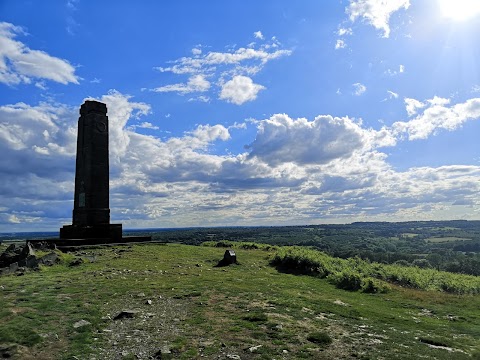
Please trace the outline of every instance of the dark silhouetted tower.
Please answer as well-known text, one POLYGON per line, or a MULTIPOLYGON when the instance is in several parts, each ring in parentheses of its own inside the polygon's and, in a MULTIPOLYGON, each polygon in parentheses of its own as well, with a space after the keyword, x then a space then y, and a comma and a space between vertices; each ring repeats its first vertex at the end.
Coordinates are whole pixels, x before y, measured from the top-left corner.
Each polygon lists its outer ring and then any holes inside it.
POLYGON ((109 193, 109 155, 107 107, 104 103, 86 100, 80 109, 80 117, 78 123, 77 152, 76 161, 75 190, 73 216, 73 224, 64 226, 60 230, 60 239, 99 239, 122 240, 122 224, 110 224, 109 193))

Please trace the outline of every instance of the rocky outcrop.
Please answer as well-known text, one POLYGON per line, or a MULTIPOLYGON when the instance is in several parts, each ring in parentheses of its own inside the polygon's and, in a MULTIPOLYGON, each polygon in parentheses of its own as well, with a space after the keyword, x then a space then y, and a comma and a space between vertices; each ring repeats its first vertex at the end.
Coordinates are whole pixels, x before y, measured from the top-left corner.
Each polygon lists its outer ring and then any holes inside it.
POLYGON ((28 269, 38 269, 40 265, 50 266, 60 261, 58 254, 53 251, 39 258, 37 257, 31 243, 25 244, 11 244, 0 256, 0 275, 4 275, 8 274, 17 273, 17 275, 21 275, 28 269))
POLYGON ((33 249, 30 244, 24 245, 11 244, 4 252, 4 253, 0 255, 0 268, 8 267, 12 264, 19 261, 26 260, 28 257, 36 255, 33 249))

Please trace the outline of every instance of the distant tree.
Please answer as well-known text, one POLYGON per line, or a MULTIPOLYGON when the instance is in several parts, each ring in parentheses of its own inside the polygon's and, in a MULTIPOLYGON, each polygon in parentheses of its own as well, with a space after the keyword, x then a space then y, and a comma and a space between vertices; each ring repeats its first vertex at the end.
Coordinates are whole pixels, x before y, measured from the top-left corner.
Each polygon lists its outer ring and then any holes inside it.
POLYGON ((416 266, 420 268, 432 268, 432 266, 428 260, 426 259, 415 259, 412 263, 412 265, 416 266))
POLYGON ((440 267, 443 259, 441 255, 437 253, 432 253, 428 255, 427 254, 427 259, 430 264, 438 270, 440 270, 440 267))

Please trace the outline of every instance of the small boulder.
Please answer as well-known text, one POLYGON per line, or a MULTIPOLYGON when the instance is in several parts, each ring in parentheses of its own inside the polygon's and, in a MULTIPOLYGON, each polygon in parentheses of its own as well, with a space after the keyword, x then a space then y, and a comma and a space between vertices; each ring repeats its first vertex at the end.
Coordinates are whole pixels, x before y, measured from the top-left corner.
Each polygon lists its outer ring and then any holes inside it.
POLYGON ((31 245, 35 250, 43 250, 41 251, 55 250, 57 249, 56 244, 52 241, 27 241, 27 243, 31 245))
POLYGON ((170 349, 166 346, 165 346, 161 349, 160 349, 154 353, 152 359, 156 360, 165 359, 170 359, 171 357, 171 353, 170 349))
POLYGON ((24 267, 32 269, 37 269, 39 264, 39 261, 35 255, 30 255, 26 258, 22 259, 18 262, 18 265, 24 267))
POLYGON ((257 346, 253 346, 249 348, 248 347, 249 352, 253 353, 255 352, 263 346, 264 345, 255 345, 257 346))
POLYGON ((233 264, 237 263, 237 261, 236 254, 234 250, 226 250, 224 254, 224 261, 228 263, 229 264, 233 264))
POLYGON ((136 317, 139 312, 138 310, 123 310, 112 319, 117 320, 129 318, 133 318, 136 317))
POLYGON ((22 250, 21 255, 23 258, 27 258, 35 255, 35 252, 31 244, 29 243, 27 243, 23 248, 22 250))
POLYGON ((19 268, 19 266, 17 262, 10 264, 9 267, 9 273, 12 273, 18 270, 19 268))
POLYGON ((50 266, 60 261, 60 259, 57 253, 52 251, 48 254, 45 255, 39 259, 39 264, 50 266))
POLYGON ((27 246, 23 246, 15 244, 10 244, 7 248, 0 256, 0 268, 8 267, 12 264, 18 262, 23 259, 24 259, 29 255, 33 254, 29 252, 31 248, 27 246))
POLYGON ((216 266, 217 267, 230 266, 228 265, 234 264, 238 264, 236 254, 234 250, 226 250, 223 258, 216 266))
POLYGON ((71 267, 78 266, 84 263, 84 260, 81 258, 76 258, 68 265, 71 267))
POLYGON ((226 357, 228 359, 237 360, 241 360, 241 357, 239 355, 233 354, 227 354, 226 357))
POLYGON ((83 319, 82 319, 78 321, 73 324, 73 326, 75 329, 90 325, 91 325, 91 323, 83 319))
POLYGON ((15 344, 0 344, 0 358, 6 359, 11 358, 15 357, 14 356, 17 352, 17 345, 15 344))

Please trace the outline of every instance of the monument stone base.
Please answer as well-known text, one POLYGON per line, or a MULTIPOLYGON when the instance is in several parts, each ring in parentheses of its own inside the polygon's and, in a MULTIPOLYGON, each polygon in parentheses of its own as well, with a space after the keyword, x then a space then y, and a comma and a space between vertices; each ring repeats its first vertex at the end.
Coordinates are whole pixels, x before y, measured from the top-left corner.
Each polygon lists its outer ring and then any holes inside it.
POLYGON ((114 243, 122 241, 122 224, 100 224, 96 225, 89 226, 77 225, 67 225, 63 226, 60 230, 60 239, 64 240, 69 239, 95 239, 102 240, 106 243, 110 242, 114 243))

